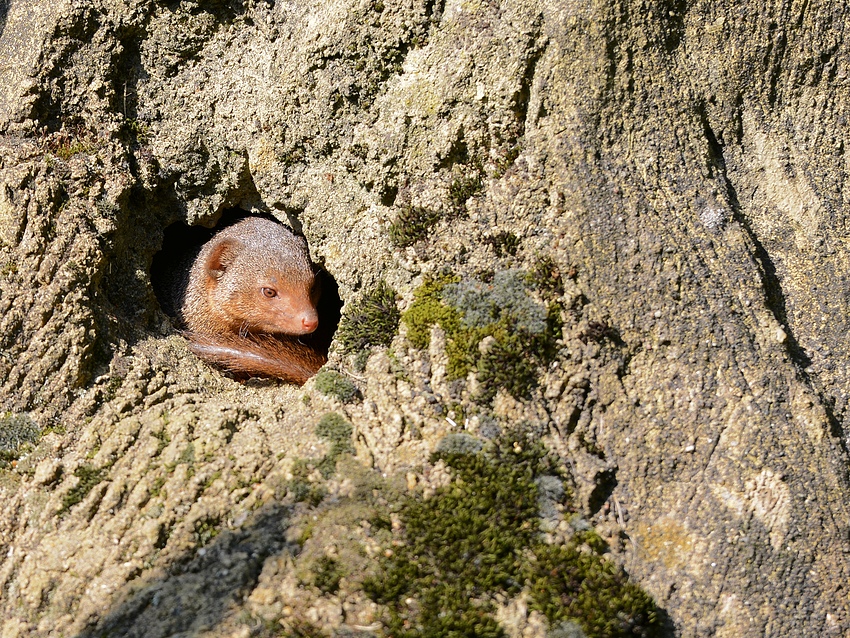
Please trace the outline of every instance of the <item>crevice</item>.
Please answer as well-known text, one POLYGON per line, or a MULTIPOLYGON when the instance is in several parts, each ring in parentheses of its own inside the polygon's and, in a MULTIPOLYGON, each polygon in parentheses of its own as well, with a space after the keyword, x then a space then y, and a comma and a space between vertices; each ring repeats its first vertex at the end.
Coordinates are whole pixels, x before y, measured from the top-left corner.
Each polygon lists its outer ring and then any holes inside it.
POLYGON ((777 98, 779 79, 782 74, 782 63, 787 45, 787 34, 773 21, 768 27, 768 33, 769 41, 764 59, 765 71, 767 75, 767 99, 768 103, 771 107, 775 106, 777 98))
POLYGON ((522 138, 525 134, 528 117, 528 111, 531 95, 531 90, 534 80, 537 66, 546 49, 545 39, 541 42, 542 16, 538 15, 531 27, 531 41, 529 54, 522 74, 520 78, 520 87, 513 98, 513 109, 519 124, 517 139, 522 138))
POLYGON ((616 471, 613 467, 598 473, 595 480, 596 484, 591 493, 588 499, 588 506, 590 515, 592 516, 598 513, 610 498, 618 484, 616 476, 616 471))
POLYGON ((0 37, 2 37, 3 31, 5 27, 6 22, 10 3, 10 0, 0 0, 0 37))
POLYGON ((840 421, 835 415, 832 403, 821 390, 807 371, 812 364, 812 360, 797 340, 788 320, 785 297, 776 268, 768 252, 759 239, 742 210, 736 190, 728 177, 722 147, 708 121, 704 106, 700 106, 699 113, 705 136, 708 143, 712 168, 723 184, 726 197, 732 211, 732 218, 741 226, 754 249, 754 256, 765 297, 766 305, 786 335, 786 350, 794 366, 798 378, 807 385, 818 398, 826 413, 831 435, 839 439, 846 455, 848 451, 844 436, 844 429, 840 421))

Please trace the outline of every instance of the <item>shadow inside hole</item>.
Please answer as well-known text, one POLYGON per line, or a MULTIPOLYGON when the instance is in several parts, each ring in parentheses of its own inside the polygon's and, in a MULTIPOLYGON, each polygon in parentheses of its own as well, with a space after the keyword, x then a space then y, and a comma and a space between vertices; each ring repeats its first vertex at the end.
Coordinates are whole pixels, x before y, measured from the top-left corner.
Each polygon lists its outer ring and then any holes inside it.
MULTIPOLYGON (((180 321, 179 312, 187 289, 190 269, 201 249, 217 232, 250 216, 260 216, 279 223, 272 215, 252 215, 240 209, 230 209, 224 212, 214 228, 187 225, 179 221, 165 229, 162 249, 154 256, 151 266, 151 283, 161 308, 180 329, 184 328, 180 321)), ((342 304, 337 283, 333 277, 320 266, 316 265, 317 276, 320 282, 321 295, 316 307, 319 319, 319 326, 313 334, 301 336, 300 340, 326 355, 340 321, 342 304)))

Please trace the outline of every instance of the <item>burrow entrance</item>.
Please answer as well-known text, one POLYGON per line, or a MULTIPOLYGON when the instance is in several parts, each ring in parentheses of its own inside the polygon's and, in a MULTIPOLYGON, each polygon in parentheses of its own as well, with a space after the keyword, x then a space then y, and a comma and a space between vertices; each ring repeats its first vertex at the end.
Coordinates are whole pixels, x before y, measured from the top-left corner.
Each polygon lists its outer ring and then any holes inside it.
MULTIPOLYGON (((214 228, 191 226, 178 221, 165 229, 162 248, 154 256, 151 266, 151 281, 154 292, 162 310, 170 317, 176 328, 182 329, 178 310, 181 304, 188 280, 189 269, 203 246, 219 231, 248 217, 259 216, 280 223, 273 216, 265 214, 250 214, 241 209, 233 208, 224 212, 214 228)), ((339 288, 334 278, 319 264, 315 264, 321 287, 321 295, 316 306, 319 318, 319 326, 314 333, 299 338, 323 353, 327 353, 339 323, 343 303, 339 295, 339 288)))

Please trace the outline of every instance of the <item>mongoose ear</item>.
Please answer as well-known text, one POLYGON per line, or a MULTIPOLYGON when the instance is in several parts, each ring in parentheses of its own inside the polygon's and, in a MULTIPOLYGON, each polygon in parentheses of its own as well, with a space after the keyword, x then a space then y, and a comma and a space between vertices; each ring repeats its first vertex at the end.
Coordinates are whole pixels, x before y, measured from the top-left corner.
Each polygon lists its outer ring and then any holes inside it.
POLYGON ((228 268, 232 263, 237 253, 238 245, 236 241, 228 239, 221 239, 213 248, 206 261, 206 270, 209 276, 214 279, 220 279, 228 268))

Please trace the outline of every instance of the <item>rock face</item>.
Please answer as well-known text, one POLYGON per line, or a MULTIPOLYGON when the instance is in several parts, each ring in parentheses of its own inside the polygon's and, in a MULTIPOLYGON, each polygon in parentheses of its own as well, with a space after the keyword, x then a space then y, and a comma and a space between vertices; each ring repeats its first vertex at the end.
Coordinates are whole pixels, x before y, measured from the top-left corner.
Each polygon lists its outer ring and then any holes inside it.
MULTIPOLYGON (((662 636, 841 636, 850 633, 848 476, 850 263, 845 245, 850 54, 844 40, 850 12, 842 3, 516 0, 506 2, 193 0, 0 0, 0 502, 0 575, 3 636, 168 636, 374 634, 398 619, 426 623, 414 595, 408 611, 368 591, 412 523, 395 504, 418 495, 439 499, 461 470, 452 462, 493 445, 528 450, 528 436, 545 444, 556 464, 539 476, 539 527, 550 547, 577 541, 592 526, 634 583, 655 599, 662 636), (155 299, 150 265, 176 222, 210 227, 232 209, 272 215, 307 237, 313 259, 334 277, 346 306, 327 371, 302 389, 266 383, 238 383, 194 360, 155 299)), ((465 592, 505 635, 611 635, 547 612, 529 575, 527 583, 465 592)))

